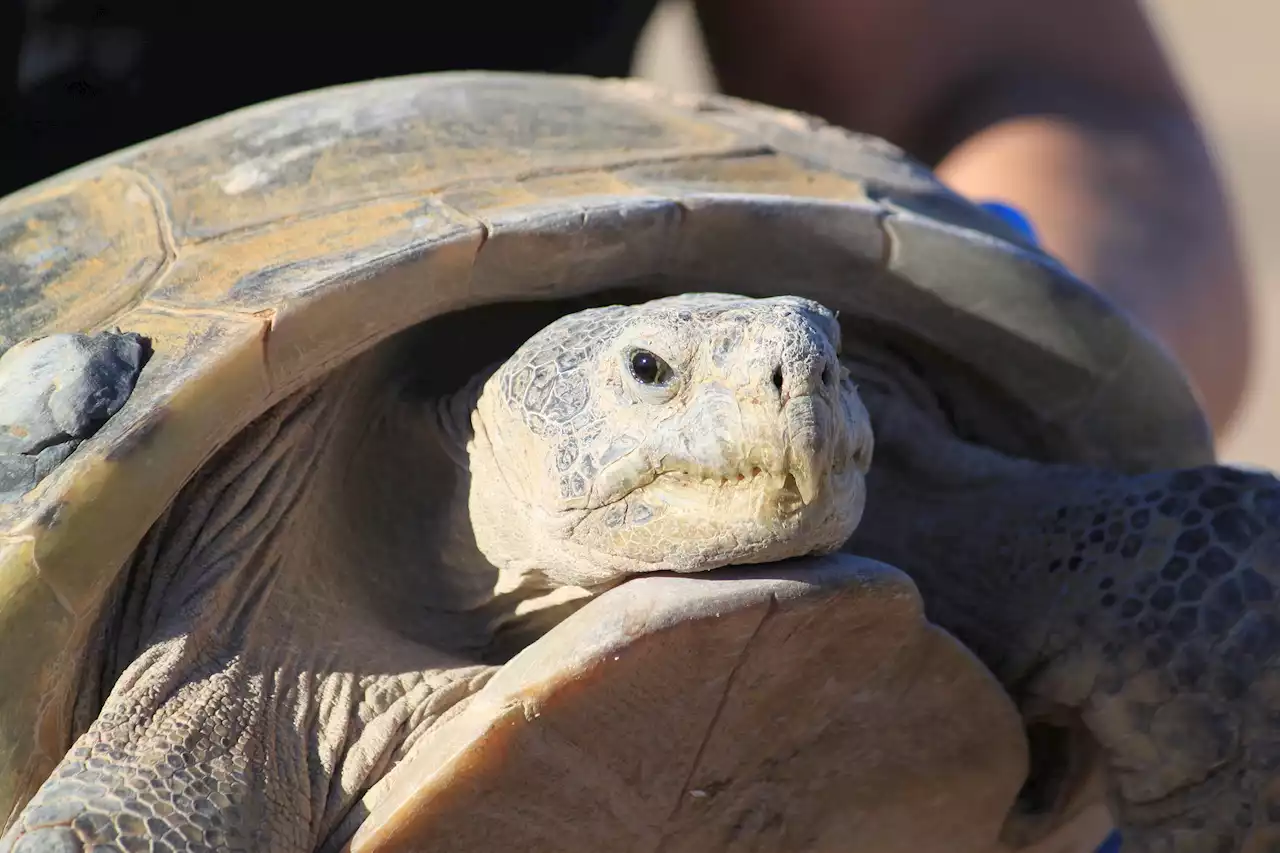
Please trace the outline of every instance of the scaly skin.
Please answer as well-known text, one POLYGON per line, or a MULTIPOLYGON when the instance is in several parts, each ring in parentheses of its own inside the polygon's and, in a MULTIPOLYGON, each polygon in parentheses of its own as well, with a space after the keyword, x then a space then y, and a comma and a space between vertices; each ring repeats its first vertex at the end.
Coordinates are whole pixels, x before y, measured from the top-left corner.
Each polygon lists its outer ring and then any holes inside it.
POLYGON ((873 396, 867 402, 876 418, 878 462, 869 480, 869 508, 849 549, 898 565, 917 580, 932 616, 975 650, 1028 708, 1074 708, 1104 751, 1126 853, 1215 853, 1280 850, 1280 611, 1280 480, 1218 466, 1137 476, 1014 460, 962 442, 900 401, 873 396))

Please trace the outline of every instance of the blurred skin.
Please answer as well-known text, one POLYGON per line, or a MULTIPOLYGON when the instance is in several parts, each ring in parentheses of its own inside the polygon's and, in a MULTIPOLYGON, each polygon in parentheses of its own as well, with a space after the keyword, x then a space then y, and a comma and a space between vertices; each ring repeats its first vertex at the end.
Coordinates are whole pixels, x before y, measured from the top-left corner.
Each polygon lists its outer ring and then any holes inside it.
POLYGON ((696 0, 720 86, 730 94, 809 112, 834 123, 889 139, 934 167, 945 182, 970 198, 1010 202, 1028 214, 1046 249, 1134 314, 1171 349, 1187 369, 1220 437, 1240 405, 1251 350, 1246 281, 1228 206, 1205 141, 1137 0, 1074 0, 1070 3, 980 0, 696 0))

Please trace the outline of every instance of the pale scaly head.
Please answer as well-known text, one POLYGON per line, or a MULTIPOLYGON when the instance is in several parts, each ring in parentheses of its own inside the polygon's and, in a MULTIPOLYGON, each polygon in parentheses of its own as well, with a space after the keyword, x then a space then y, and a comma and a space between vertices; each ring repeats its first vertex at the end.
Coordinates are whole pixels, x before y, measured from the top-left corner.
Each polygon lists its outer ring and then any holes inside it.
POLYGON ((839 360, 840 328, 833 313, 815 302, 794 297, 759 299, 717 294, 688 294, 637 305, 591 309, 561 318, 529 339, 484 385, 472 416, 470 514, 478 546, 487 559, 503 570, 550 583, 591 587, 650 571, 689 572, 831 552, 843 544, 858 524, 864 506, 864 478, 873 452, 869 417, 839 360))

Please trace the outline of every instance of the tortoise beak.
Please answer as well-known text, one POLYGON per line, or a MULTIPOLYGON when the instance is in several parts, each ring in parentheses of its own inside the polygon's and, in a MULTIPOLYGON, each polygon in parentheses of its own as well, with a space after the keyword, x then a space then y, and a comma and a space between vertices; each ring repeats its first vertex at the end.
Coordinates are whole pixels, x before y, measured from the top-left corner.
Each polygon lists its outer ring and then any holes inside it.
POLYGON ((818 498, 825 472, 831 468, 829 450, 824 446, 823 439, 828 433, 830 416, 829 411, 817 405, 813 397, 807 395, 790 399, 784 407, 783 415, 786 425, 786 449, 784 466, 790 481, 799 495, 802 505, 810 505, 818 498))
POLYGON ((354 853, 517 849, 579 851, 767 849, 805 851, 847 850, 852 838, 872 849, 977 850, 996 836, 1023 778, 1026 757, 1017 712, 1003 691, 958 643, 926 622, 914 586, 904 574, 880 563, 838 555, 690 576, 652 575, 636 578, 599 596, 510 660, 483 688, 432 729, 362 802, 368 816, 343 848, 354 853), (908 683, 912 702, 897 701, 908 683), (917 820, 928 803, 931 821, 917 820))

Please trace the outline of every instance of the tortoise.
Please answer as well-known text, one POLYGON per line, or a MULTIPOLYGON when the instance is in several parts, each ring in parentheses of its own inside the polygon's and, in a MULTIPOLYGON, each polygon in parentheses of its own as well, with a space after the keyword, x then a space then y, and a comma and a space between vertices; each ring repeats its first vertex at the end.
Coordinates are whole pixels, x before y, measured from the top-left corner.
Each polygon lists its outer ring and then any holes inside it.
POLYGON ((1275 552, 1280 486, 1271 476, 1216 465, 1211 432, 1183 372, 1151 335, 1007 223, 954 194, 896 147, 796 114, 720 96, 674 95, 631 81, 467 71, 352 84, 248 107, 91 162, 0 200, 3 294, 0 604, 0 850, 600 850, 1008 850, 1055 843, 1104 787, 1128 850, 1261 850, 1276 842, 1275 737, 1268 733, 1278 631, 1275 552))

